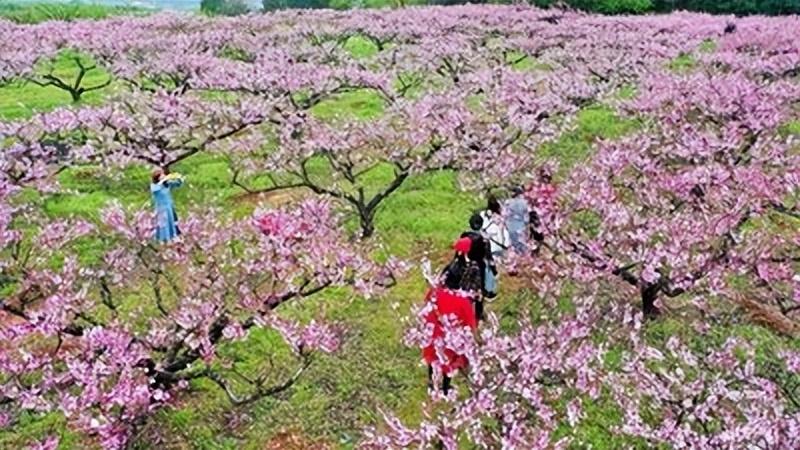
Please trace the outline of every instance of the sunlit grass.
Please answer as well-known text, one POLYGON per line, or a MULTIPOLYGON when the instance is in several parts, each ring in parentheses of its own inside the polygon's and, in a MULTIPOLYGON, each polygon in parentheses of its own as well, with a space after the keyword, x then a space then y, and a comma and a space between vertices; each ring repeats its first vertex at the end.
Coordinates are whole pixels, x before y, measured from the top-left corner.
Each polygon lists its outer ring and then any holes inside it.
POLYGON ((53 20, 61 20, 68 21, 82 19, 100 19, 116 15, 146 14, 150 10, 129 6, 104 5, 100 3, 75 1, 67 2, 18 2, 12 1, 0 3, 0 17, 22 24, 30 24, 53 20))
POLYGON ((636 129, 637 124, 634 120, 619 118, 611 108, 600 105, 594 105, 586 108, 578 113, 575 129, 563 136, 553 143, 546 144, 538 150, 537 158, 544 159, 554 158, 560 162, 559 170, 561 175, 567 174, 575 165, 584 160, 590 155, 593 144, 599 139, 611 140, 620 138, 636 129))
MULTIPOLYGON (((0 87, 0 120, 21 119, 32 115, 38 112, 44 112, 63 106, 73 104, 70 94, 66 91, 53 86, 40 86, 25 80, 15 80, 0 87)), ((39 68, 39 73, 51 73, 70 84, 76 79, 79 69, 73 58, 80 57, 87 67, 94 63, 71 52, 64 52, 51 62, 43 62, 39 68)), ((81 84, 85 87, 100 86, 108 80, 109 74, 99 67, 86 73, 81 84)), ((100 104, 104 97, 115 88, 113 82, 111 86, 85 93, 81 98, 80 104, 100 104)))

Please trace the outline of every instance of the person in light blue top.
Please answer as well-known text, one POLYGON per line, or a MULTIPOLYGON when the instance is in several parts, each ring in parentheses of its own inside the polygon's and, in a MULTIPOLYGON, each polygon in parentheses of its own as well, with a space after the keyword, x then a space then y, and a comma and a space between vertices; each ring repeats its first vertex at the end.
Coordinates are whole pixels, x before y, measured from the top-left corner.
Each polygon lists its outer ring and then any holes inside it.
POLYGON ((177 215, 171 193, 172 189, 183 185, 183 180, 180 176, 172 175, 166 175, 162 169, 157 169, 153 171, 150 189, 153 203, 156 213, 156 224, 155 239, 160 242, 168 242, 178 237, 180 234, 177 215))
POLYGON ((525 250, 528 238, 528 229, 530 217, 530 206, 524 197, 522 188, 516 187, 511 190, 513 195, 506 205, 507 216, 506 214, 506 226, 508 230, 512 248, 519 254, 522 254, 525 250))

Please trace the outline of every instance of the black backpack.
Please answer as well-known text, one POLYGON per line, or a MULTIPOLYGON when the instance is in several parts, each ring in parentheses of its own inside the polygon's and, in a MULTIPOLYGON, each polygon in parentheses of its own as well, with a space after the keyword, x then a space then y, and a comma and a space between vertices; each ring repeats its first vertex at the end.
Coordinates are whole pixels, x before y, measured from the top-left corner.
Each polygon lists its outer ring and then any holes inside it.
POLYGON ((471 260, 467 262, 462 274, 460 285, 462 290, 473 292, 481 292, 483 288, 483 279, 480 266, 474 261, 471 260))
POLYGON ((468 260, 455 256, 443 271, 444 280, 444 284, 448 289, 480 292, 482 285, 481 269, 475 261, 468 260))

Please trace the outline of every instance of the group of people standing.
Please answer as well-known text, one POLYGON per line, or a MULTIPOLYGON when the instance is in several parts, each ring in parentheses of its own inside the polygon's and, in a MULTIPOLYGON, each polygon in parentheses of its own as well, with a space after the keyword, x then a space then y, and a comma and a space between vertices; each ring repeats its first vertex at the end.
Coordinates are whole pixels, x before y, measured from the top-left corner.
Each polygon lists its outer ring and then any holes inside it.
MULTIPOLYGON (((542 178, 544 189, 532 189, 527 192, 519 187, 512 189, 510 198, 503 204, 493 195, 489 195, 485 210, 475 213, 469 218, 468 227, 453 244, 454 256, 440 274, 426 296, 427 307, 426 322, 432 325, 429 344, 423 348, 423 357, 428 365, 429 388, 433 388, 434 365, 440 365, 442 376, 442 390, 445 395, 450 391, 451 376, 468 364, 466 356, 445 345, 447 330, 468 329, 477 335, 478 323, 484 319, 484 300, 496 297, 498 290, 498 268, 510 251, 520 255, 531 250, 535 253, 544 238, 536 210, 527 199, 533 196, 538 200, 552 198, 554 191, 548 175, 542 178)), ((169 242, 179 237, 181 233, 171 191, 184 183, 184 178, 178 174, 170 174, 161 169, 156 169, 152 174, 150 189, 156 215, 155 239, 160 242, 169 242)))
POLYGON ((544 239, 538 215, 528 200, 524 189, 517 187, 512 189, 510 198, 503 204, 493 195, 489 195, 485 210, 473 214, 469 220, 469 227, 453 244, 454 256, 440 274, 426 296, 427 307, 425 321, 432 326, 429 344, 423 348, 423 357, 428 366, 429 389, 434 387, 434 366, 438 360, 442 375, 441 389, 445 395, 449 392, 452 374, 467 366, 467 357, 445 345, 447 329, 469 328, 477 336, 478 323, 484 319, 484 300, 496 297, 498 290, 498 268, 511 251, 520 254, 538 249, 538 245, 531 245, 531 239, 538 244, 544 239), (444 327, 447 320, 449 328, 444 327))

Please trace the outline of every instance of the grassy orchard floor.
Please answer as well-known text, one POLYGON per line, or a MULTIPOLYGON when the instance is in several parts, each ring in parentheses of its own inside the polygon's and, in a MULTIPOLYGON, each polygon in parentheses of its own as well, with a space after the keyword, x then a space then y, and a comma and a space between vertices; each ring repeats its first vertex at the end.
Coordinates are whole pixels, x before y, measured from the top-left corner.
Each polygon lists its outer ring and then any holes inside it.
MULTIPOLYGON (((419 406, 426 398, 423 368, 419 364, 419 351, 402 345, 403 321, 412 305, 420 301, 426 287, 417 269, 384 297, 370 300, 355 298, 346 291, 331 292, 281 307, 280 313, 300 319, 320 317, 346 325, 348 333, 339 354, 319 358, 294 388, 276 398, 264 399, 245 409, 233 409, 224 394, 210 383, 196 382, 191 387, 201 395, 187 395, 176 407, 160 411, 148 431, 162 434, 167 448, 272 448, 265 444, 285 432, 302 436, 307 447, 351 448, 358 440, 362 429, 381 420, 379 408, 394 412, 412 424, 421 419, 419 406)), ((413 177, 395 194, 388 198, 377 218, 377 237, 392 254, 415 259, 428 251, 436 263, 447 257, 450 242, 464 227, 469 214, 482 204, 478 197, 458 191, 453 173, 442 172, 413 177)), ((59 179, 68 192, 38 202, 50 217, 78 216, 93 219, 108 202, 116 200, 128 206, 141 207, 149 204, 148 167, 132 167, 114 175, 92 167, 77 167, 64 172, 59 179)), ((257 204, 232 185, 226 162, 221 156, 198 154, 174 168, 187 176, 188 185, 175 192, 179 213, 201 204, 222 208, 240 217, 251 213, 257 204)), ((636 128, 636 123, 619 120, 607 106, 593 105, 580 112, 576 130, 543 150, 544 155, 558 157, 566 170, 587 156, 595 139, 615 139, 636 128)), ((69 96, 55 89, 19 84, 0 88, 0 119, 14 119, 70 103, 69 96)), ((587 419, 580 425, 581 447, 614 449, 628 444, 644 448, 644 444, 613 436, 610 430, 622 416, 619 410, 604 400, 587 405, 587 419)), ((0 448, 14 448, 54 431, 63 435, 62 448, 82 448, 80 437, 65 430, 64 420, 55 414, 42 418, 25 417, 13 430, 0 430, 0 448)), ((500 299, 487 307, 510 329, 521 315, 529 311, 533 320, 554 312, 540 310, 534 294, 521 286, 522 281, 502 279, 500 299)), ((276 333, 255 329, 247 342, 226 346, 225 351, 241 360, 244 365, 260 365, 272 354, 279 369, 289 355, 276 333)), ((375 93, 361 91, 338 96, 315 107, 314 113, 324 118, 342 115, 366 120, 381 113, 382 103, 375 93)), ((730 335, 745 336, 757 343, 760 357, 765 359, 780 337, 743 319, 718 329, 713 338, 722 341, 730 335)), ((676 302, 679 312, 647 325, 645 338, 659 344, 674 334, 690 336, 694 333, 681 318, 680 300, 676 302)), ((81 258, 92 259, 100 256, 97 243, 85 240, 75 247, 81 258)), ((375 50, 365 41, 353 38, 347 45, 354 53, 366 55, 375 50)), ((85 103, 98 103, 116 87, 112 86, 87 96, 85 103)), ((674 63, 674 70, 692 70, 690 55, 674 63)), ((56 61, 57 72, 67 74, 72 70, 67 58, 56 61)), ((518 65, 520 70, 547 70, 526 59, 518 65)), ((98 70, 87 79, 89 85, 106 80, 105 74, 98 70)), ((619 364, 620 349, 610 349, 607 364, 619 364)), ((787 133, 800 134, 800 121, 786 125, 787 133)), ((568 296, 560 302, 566 312, 572 307, 568 296)), ((635 96, 635 89, 626 89, 620 96, 635 96)), ((377 184, 382 175, 380 168, 372 174, 377 184)))
POLYGON ((0 3, 0 17, 19 23, 31 24, 51 20, 102 19, 113 15, 146 14, 151 10, 142 8, 127 6, 104 5, 99 2, 84 2, 80 1, 62 2, 20 2, 11 0, 0 3))

